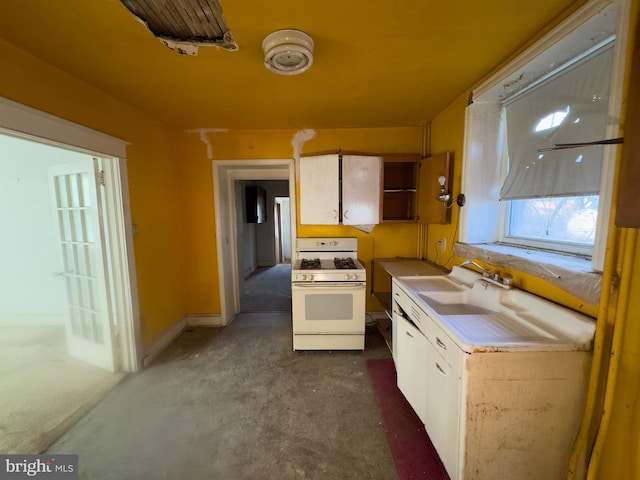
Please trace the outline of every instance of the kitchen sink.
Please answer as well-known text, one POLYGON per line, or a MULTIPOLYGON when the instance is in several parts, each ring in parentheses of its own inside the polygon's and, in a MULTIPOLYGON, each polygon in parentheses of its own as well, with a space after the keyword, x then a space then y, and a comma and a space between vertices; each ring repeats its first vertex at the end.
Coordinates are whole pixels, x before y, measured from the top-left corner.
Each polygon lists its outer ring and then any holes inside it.
POLYGON ((594 322, 583 315, 514 287, 509 289, 495 284, 472 270, 455 266, 449 275, 433 277, 399 277, 398 279, 415 301, 439 320, 441 324, 468 345, 498 346, 508 344, 532 344, 537 343, 560 344, 574 348, 590 348, 594 330, 594 322))

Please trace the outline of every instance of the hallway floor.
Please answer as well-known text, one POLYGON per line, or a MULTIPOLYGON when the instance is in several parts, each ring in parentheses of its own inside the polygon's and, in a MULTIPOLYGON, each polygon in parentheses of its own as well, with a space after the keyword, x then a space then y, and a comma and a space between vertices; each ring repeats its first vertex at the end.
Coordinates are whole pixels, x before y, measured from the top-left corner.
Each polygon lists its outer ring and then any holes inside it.
POLYGON ((240 306, 241 312, 291 312, 291 264, 282 263, 269 267, 258 267, 249 277, 244 280, 244 292, 240 300, 240 306))
POLYGON ((370 479, 391 480, 397 476, 367 373, 366 360, 370 358, 388 358, 391 354, 376 328, 367 329, 365 352, 334 351, 292 352, 291 315, 287 312, 242 313, 226 328, 189 328, 144 371, 127 376, 85 417, 49 449, 50 453, 79 453, 80 479, 91 479, 283 479, 370 479))

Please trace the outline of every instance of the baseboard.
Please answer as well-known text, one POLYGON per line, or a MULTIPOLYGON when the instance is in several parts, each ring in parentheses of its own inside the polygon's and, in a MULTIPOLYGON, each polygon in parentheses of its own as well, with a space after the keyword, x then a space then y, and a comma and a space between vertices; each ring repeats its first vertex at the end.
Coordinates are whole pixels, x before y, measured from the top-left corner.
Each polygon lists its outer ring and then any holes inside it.
POLYGON ((188 326, 219 327, 223 326, 222 322, 222 318, 220 314, 193 314, 191 315, 187 315, 184 317, 186 321, 186 325, 188 326))
POLYGON ((144 354, 143 367, 145 368, 165 349, 179 336, 187 325, 186 318, 184 317, 176 322, 152 342, 149 346, 144 348, 144 354))

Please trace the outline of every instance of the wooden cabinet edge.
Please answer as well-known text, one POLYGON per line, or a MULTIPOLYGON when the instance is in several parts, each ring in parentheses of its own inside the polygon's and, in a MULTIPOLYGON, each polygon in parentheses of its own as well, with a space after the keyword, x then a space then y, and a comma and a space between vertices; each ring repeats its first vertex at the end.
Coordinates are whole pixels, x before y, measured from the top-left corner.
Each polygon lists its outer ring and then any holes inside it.
POLYGON ((421 159, 419 163, 417 203, 417 210, 418 222, 424 224, 448 224, 451 220, 450 209, 443 203, 435 200, 441 188, 437 179, 441 176, 445 176, 446 180, 445 186, 449 192, 452 192, 453 166, 453 152, 445 152, 440 154, 434 155, 421 159))

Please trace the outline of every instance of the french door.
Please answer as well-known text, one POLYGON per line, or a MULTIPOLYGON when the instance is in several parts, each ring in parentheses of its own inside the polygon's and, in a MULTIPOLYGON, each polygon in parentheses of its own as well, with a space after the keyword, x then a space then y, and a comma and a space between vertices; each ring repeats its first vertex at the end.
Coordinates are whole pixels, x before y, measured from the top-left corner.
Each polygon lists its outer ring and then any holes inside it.
POLYGON ((109 371, 115 371, 115 367, 110 307, 106 276, 107 269, 103 246, 105 240, 101 209, 103 197, 102 187, 97 186, 97 178, 99 178, 100 160, 87 155, 86 159, 55 166, 50 168, 51 187, 58 239, 62 254, 63 270, 57 274, 65 280, 67 300, 66 325, 67 349, 71 355, 109 371))

